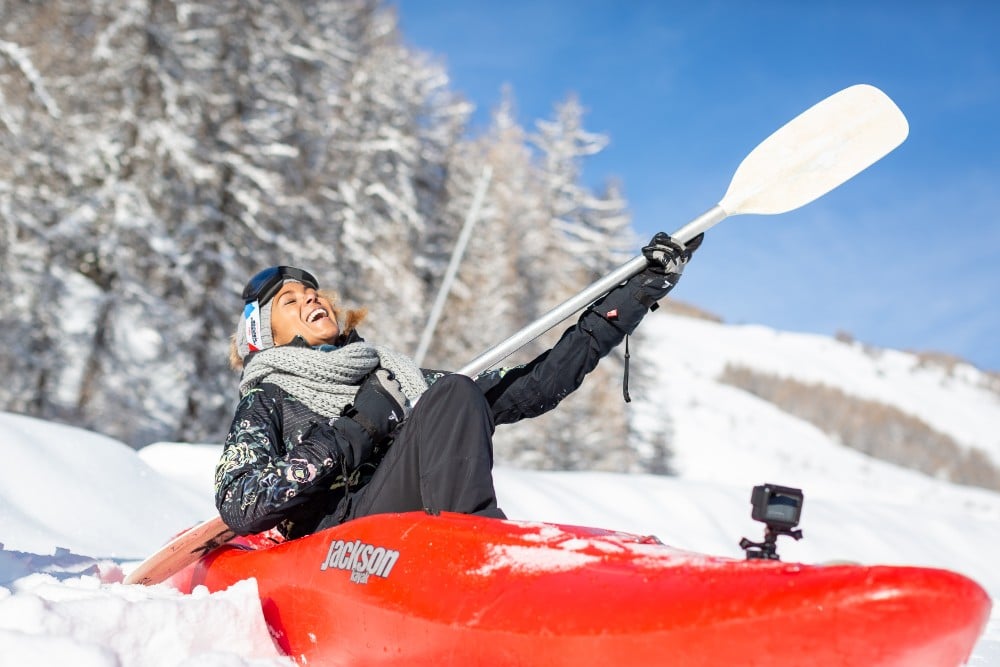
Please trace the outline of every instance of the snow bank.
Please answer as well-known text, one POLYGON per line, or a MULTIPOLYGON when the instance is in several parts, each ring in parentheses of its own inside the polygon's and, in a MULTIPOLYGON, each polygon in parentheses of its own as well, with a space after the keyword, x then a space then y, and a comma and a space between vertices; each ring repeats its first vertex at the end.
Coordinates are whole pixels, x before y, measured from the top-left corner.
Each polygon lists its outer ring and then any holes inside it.
POLYGON ((57 546, 88 555, 122 558, 138 558, 153 551, 172 535, 198 521, 205 511, 204 495, 175 483, 142 461, 131 448, 115 440, 83 430, 0 412, 0 436, 6 472, 0 483, 0 541, 9 549, 49 553, 57 546))

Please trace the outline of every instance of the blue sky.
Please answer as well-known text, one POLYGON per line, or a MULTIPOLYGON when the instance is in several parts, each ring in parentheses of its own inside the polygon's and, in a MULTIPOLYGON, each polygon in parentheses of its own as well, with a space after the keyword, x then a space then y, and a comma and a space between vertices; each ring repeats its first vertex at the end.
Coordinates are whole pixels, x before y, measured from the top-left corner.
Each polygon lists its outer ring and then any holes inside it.
POLYGON ((622 181, 639 235, 674 230, 720 200, 740 160, 764 138, 810 105, 853 83, 869 83, 882 89, 901 107, 910 124, 910 136, 901 147, 841 187, 799 210, 776 216, 734 216, 713 229, 675 294, 736 323, 757 323, 787 330, 832 334, 845 331, 864 343, 901 349, 941 351, 966 358, 984 369, 1000 370, 1000 10, 997 2, 710 2, 544 0, 388 0, 398 11, 404 40, 444 61, 456 89, 478 106, 473 125, 484 126, 506 83, 512 87, 521 123, 529 128, 569 95, 576 94, 587 111, 585 127, 610 137, 609 148, 586 162, 586 180, 596 186, 610 177, 622 181))

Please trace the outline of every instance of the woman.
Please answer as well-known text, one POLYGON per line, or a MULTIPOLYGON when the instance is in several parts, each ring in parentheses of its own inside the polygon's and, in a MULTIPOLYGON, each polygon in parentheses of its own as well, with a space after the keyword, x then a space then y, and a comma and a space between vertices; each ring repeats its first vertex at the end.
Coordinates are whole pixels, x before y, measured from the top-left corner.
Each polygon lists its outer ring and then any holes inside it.
POLYGON ((276 528, 289 539, 366 515, 389 512, 447 510, 503 519, 492 480, 494 426, 536 416, 550 410, 580 385, 586 374, 633 330, 645 314, 673 288, 702 237, 683 245, 660 233, 643 250, 650 266, 590 306, 552 348, 527 364, 510 369, 488 371, 475 378, 420 369, 407 357, 363 341, 354 328, 364 318, 364 311, 341 311, 308 271, 284 266, 271 267, 252 277, 243 292, 245 306, 232 345, 233 366, 243 369, 240 387, 241 398, 216 471, 216 504, 225 523, 240 535, 276 528))

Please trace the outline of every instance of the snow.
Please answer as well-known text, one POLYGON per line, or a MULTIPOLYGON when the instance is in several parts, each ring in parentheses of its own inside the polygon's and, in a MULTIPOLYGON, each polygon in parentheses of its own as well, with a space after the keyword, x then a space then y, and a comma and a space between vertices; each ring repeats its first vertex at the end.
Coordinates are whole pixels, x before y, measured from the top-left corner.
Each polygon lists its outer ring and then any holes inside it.
POLYGON ((1000 464, 1000 432, 995 427, 1000 416, 1000 394, 987 388, 987 374, 967 364, 958 364, 953 368, 923 364, 917 355, 891 350, 867 350, 858 343, 849 344, 818 335, 778 331, 757 325, 721 326, 713 322, 663 314, 656 338, 657 354, 652 355, 660 361, 661 371, 667 378, 677 374, 716 378, 729 363, 812 384, 822 384, 843 390, 851 395, 888 404, 920 418, 936 429, 950 435, 962 445, 979 447, 991 455, 992 460, 1000 464), (683 358, 676 354, 675 350, 684 350, 683 358))
POLYGON ((497 545, 490 549, 482 566, 475 569, 470 573, 483 576, 490 576, 499 571, 508 570, 520 572, 553 572, 577 569, 599 561, 600 557, 562 549, 551 549, 537 546, 497 545))
MULTIPOLYGON (((714 380, 728 360, 810 381, 836 384, 853 394, 908 405, 962 443, 1000 451, 988 424, 1000 423, 996 395, 985 392, 975 369, 958 368, 951 375, 920 366, 910 354, 888 351, 878 356, 830 339, 724 325, 658 314, 643 358, 651 358, 663 383, 647 396, 632 396, 644 420, 671 420, 678 477, 527 471, 498 466, 496 482, 501 505, 513 519, 592 526, 657 537, 674 548, 740 558, 739 538, 761 539, 763 527, 750 519, 750 488, 765 482, 801 487, 805 494, 801 541, 781 538, 778 549, 784 561, 819 562, 834 560, 943 567, 973 577, 996 599, 1000 596, 1000 570, 994 565, 1000 546, 1000 494, 942 481, 875 460, 844 448, 816 429, 747 394, 714 380), (960 408, 964 419, 941 414, 960 408)), ((0 412, 0 441, 5 463, 0 492, 0 665, 115 667, 273 667, 291 664, 275 650, 257 603, 255 581, 245 581, 227 591, 183 596, 167 586, 130 586, 120 583, 127 572, 177 532, 213 515, 212 476, 219 446, 160 442, 137 452, 110 438, 52 423, 0 412)), ((1000 611, 996 607, 969 665, 1000 667, 1000 611)), ((541 539, 538 553, 498 553, 484 568, 555 557, 541 539)), ((583 546, 563 545, 562 563, 569 568, 586 559, 583 546)))

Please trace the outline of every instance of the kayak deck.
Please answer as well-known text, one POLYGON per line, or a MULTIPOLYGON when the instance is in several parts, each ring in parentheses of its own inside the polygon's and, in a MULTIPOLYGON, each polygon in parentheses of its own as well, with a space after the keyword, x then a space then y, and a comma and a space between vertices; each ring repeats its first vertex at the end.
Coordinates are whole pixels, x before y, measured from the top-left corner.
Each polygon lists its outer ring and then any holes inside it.
POLYGON ((496 520, 449 513, 434 515, 417 512, 366 517, 300 539, 279 543, 251 536, 222 548, 177 575, 172 582, 185 592, 200 584, 214 591, 255 576, 265 617, 280 648, 302 664, 345 665, 417 664, 450 665, 596 665, 617 664, 858 666, 961 665, 968 657, 989 616, 990 599, 974 581, 952 572, 929 568, 848 565, 814 566, 761 560, 747 561, 702 555, 671 548, 652 538, 592 528, 496 520))

